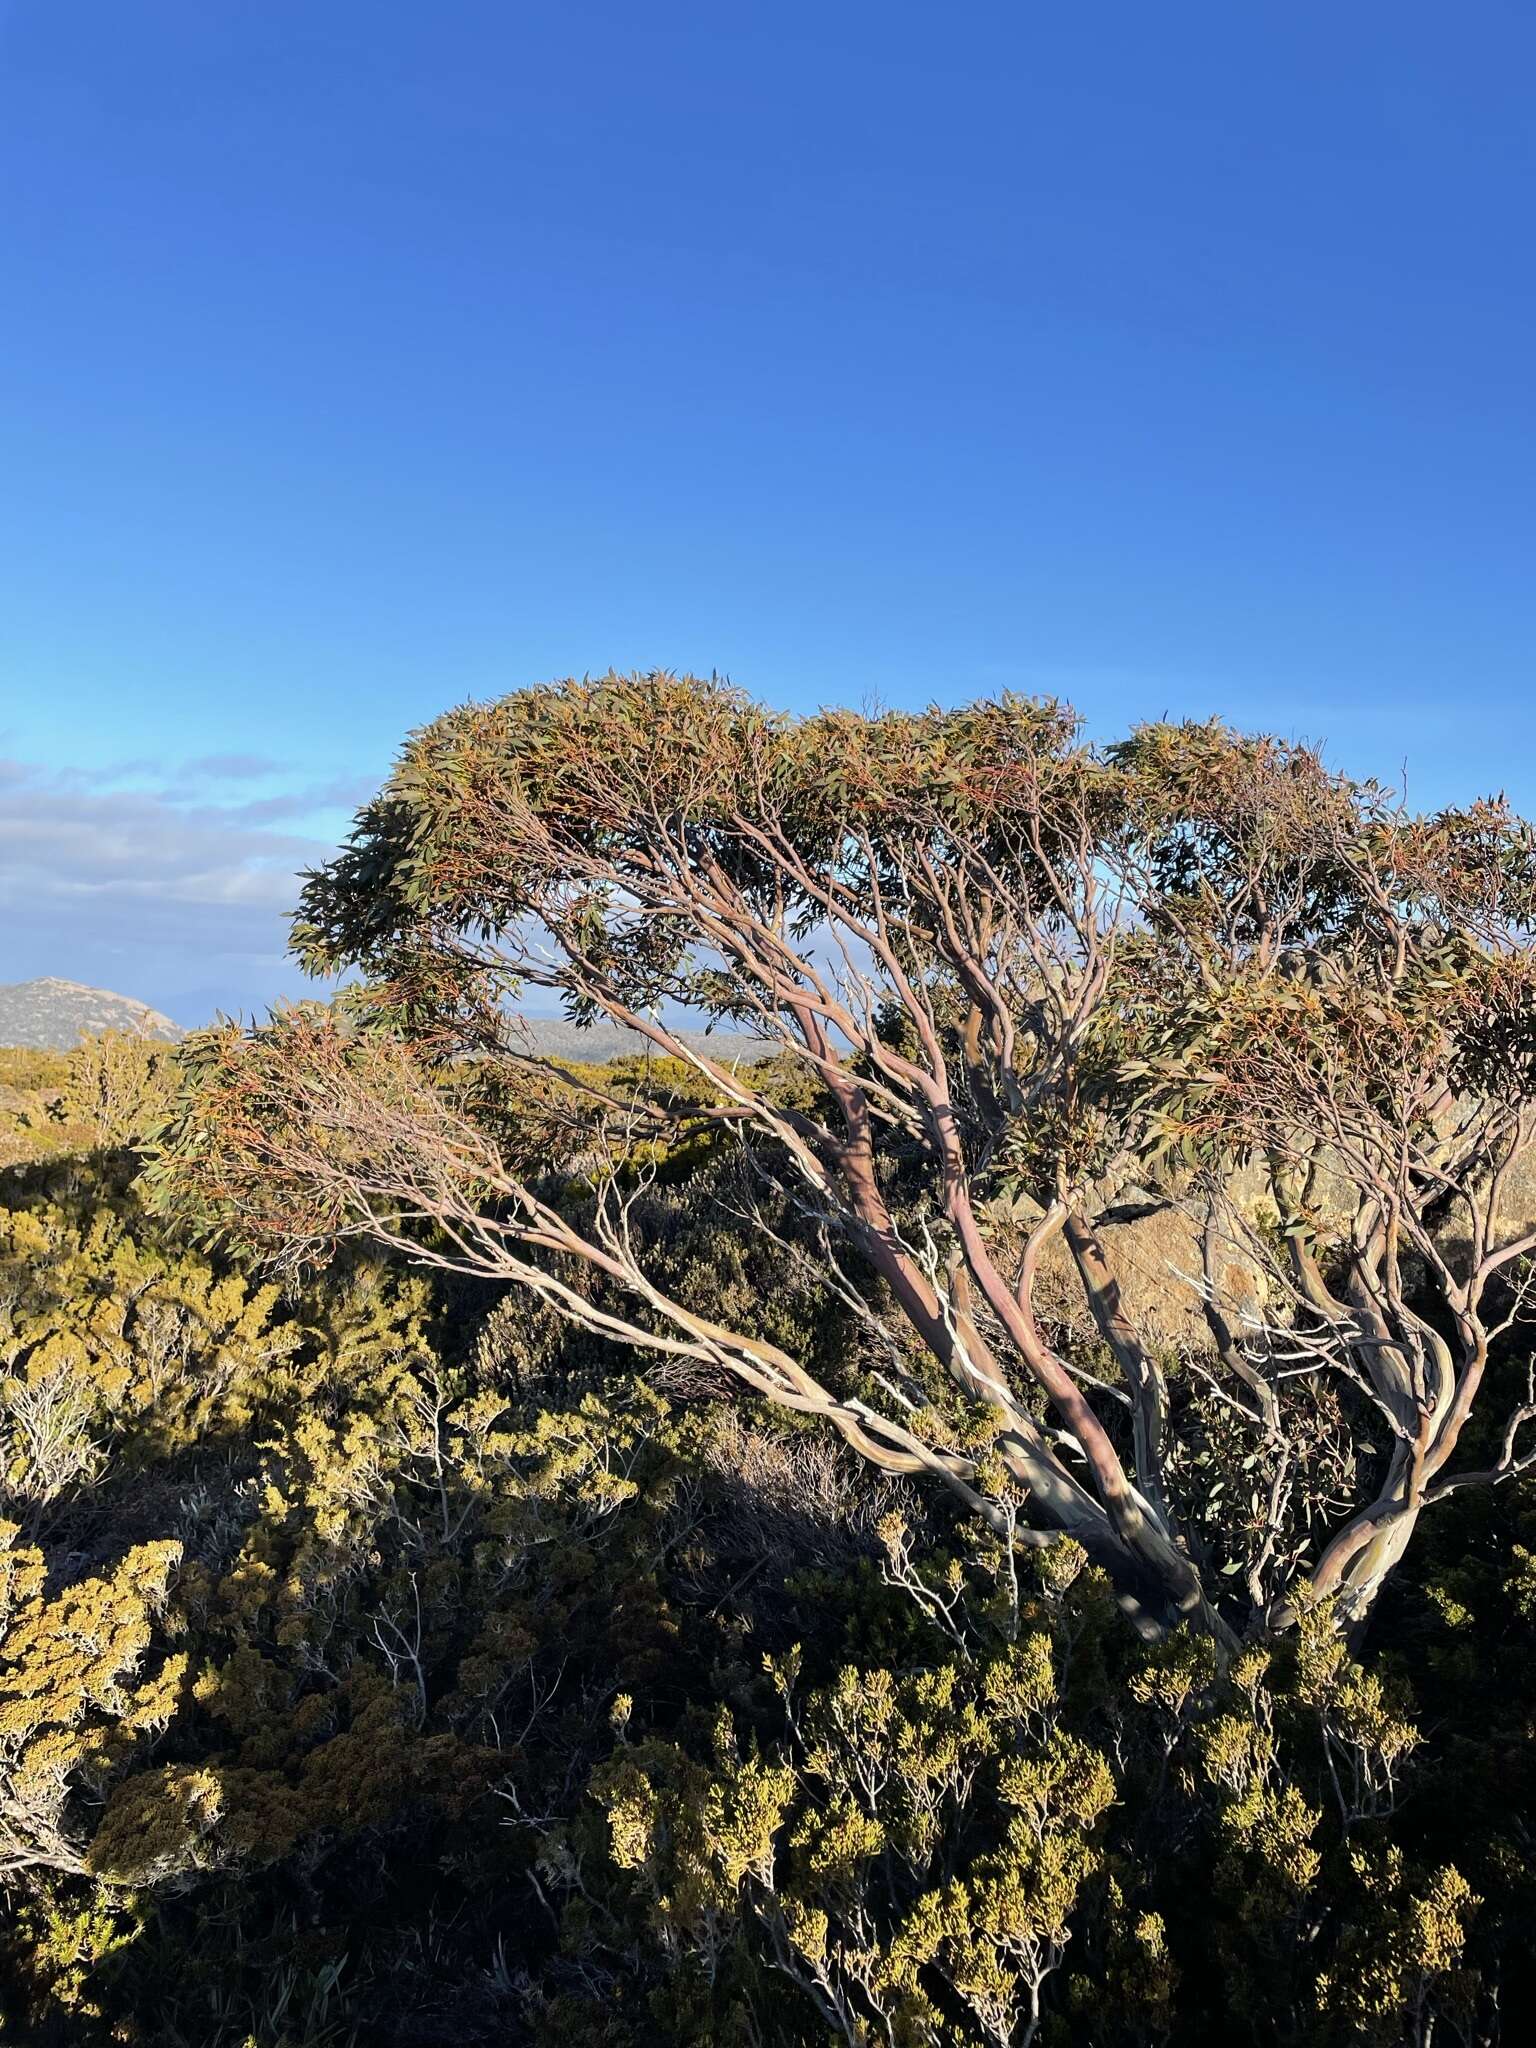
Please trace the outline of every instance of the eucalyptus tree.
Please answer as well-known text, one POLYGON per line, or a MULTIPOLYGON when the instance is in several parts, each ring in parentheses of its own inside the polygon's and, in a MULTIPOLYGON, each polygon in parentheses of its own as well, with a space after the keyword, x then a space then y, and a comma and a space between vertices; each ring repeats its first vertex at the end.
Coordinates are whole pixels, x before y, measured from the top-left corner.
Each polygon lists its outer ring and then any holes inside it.
POLYGON ((647 1357, 699 1367, 714 1384, 820 1419, 871 1465, 947 1488, 1003 1553, 1071 1536, 1105 1569, 1143 1630, 1191 1619, 1219 1634, 1288 1625, 1304 1597, 1361 1621, 1422 1512, 1449 1491, 1523 1470, 1531 1390, 1499 1391, 1499 1430, 1476 1458, 1463 1448, 1498 1338, 1519 1315, 1532 1229, 1509 1225, 1510 1190, 1536 1133, 1536 1009, 1529 941, 1536 873, 1530 832, 1499 803, 1418 819, 1302 748, 1209 725, 1144 727, 1114 747, 1089 747, 1068 709, 1012 696, 950 710, 777 716, 722 682, 654 673, 540 687, 452 711, 413 736, 337 859, 308 878, 294 944, 311 972, 361 974, 345 1000, 202 1038, 186 1055, 191 1085, 159 1170, 210 1216, 294 1262, 352 1235, 438 1265, 519 1284, 556 1312, 647 1357), (671 1286, 644 1223, 652 1160, 684 1151, 720 1200, 719 1227, 778 1238, 802 1279, 863 1332, 855 1370, 817 1364, 775 1340, 768 1305, 721 1320, 671 1286), (1207 1339, 1197 1356, 1170 1356, 1130 1310, 1105 1221, 1150 1201, 1178 1204, 1194 1220, 1207 1339), (679 1085, 627 1086, 545 1060, 517 1023, 518 1006, 553 997, 573 1019, 636 1032, 679 1085), (1198 1519, 1193 1451, 1219 1416, 1238 1436, 1250 1504, 1225 1533, 1198 1519), (767 1043, 775 1058, 749 1061, 677 1021, 702 1018, 767 1043), (1315 1482, 1320 1438, 1354 1497, 1315 1482), (1045 1277, 1067 1274, 1083 1313, 1062 1314, 1045 1277))

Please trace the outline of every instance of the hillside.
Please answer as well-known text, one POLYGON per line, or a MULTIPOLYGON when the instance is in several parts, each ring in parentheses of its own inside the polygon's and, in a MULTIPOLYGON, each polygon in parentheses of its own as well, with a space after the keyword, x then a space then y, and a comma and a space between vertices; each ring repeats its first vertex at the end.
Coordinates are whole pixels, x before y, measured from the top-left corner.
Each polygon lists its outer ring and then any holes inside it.
POLYGON ((0 985, 0 1045, 67 1051, 86 1036, 112 1029, 136 1032, 157 1040, 173 1042, 182 1035, 171 1019, 132 998, 55 977, 44 977, 21 983, 0 985))

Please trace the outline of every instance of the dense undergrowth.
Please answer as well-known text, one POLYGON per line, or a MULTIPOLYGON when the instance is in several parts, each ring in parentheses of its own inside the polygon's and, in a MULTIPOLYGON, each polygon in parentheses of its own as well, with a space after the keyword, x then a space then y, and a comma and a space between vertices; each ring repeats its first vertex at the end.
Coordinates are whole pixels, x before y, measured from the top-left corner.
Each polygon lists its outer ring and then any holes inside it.
MULTIPOLYGON (((597 2043, 1281 2043, 1517 2042, 1536 1999, 1530 1968, 1536 1498, 1527 1484, 1449 1501, 1394 1580, 1357 1664, 1322 1617, 1221 1667, 1208 1638, 1137 1643, 1103 1578, 1068 1544, 1005 1565, 942 1499, 882 1477, 812 1428, 712 1402, 707 1384, 638 1375, 632 1357, 493 1289, 355 1255, 308 1284, 283 1288, 199 1249, 145 1204, 135 1144, 159 1112, 156 1074, 108 1090, 99 1049, 70 1059, 5 1054, 0 1216, 0 2040, 78 2044, 597 2043)), ((669 1283, 715 1313, 740 1292, 772 1305, 779 1342, 828 1359, 848 1334, 808 1308, 780 1249, 684 1202, 670 1209, 669 1283)))

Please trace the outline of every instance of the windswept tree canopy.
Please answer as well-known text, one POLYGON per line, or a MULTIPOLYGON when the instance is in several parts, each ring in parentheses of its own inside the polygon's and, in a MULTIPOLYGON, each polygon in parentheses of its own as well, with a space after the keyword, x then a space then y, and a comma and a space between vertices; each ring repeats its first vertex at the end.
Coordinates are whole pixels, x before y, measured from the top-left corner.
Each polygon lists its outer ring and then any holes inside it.
POLYGON ((1533 837, 1498 801, 1425 819, 1330 771, 1312 750, 1211 725, 1143 727, 1113 747, 1089 747, 1065 707, 1012 697, 951 710, 775 716, 724 683, 654 673, 540 687, 451 712, 415 736, 341 855, 308 882, 294 942, 311 971, 361 970, 363 987, 339 1004, 204 1038, 161 1171, 218 1221, 298 1259, 350 1234, 404 1247, 413 1257, 519 1283, 590 1329, 827 1422, 873 1464, 947 1486, 1004 1551, 1070 1534, 1105 1568, 1145 1629, 1193 1616, 1212 1629, 1289 1623, 1302 1587, 1359 1621, 1425 1508, 1451 1488, 1521 1469, 1530 1395, 1498 1387, 1497 1428, 1467 1431, 1500 1332, 1520 1310, 1532 1230, 1512 1223, 1511 1191, 1536 1129, 1533 837), (725 1228, 751 1230, 856 1333, 843 1362, 789 1356, 765 1312, 724 1321, 672 1284, 652 1250, 657 1164, 685 1152, 725 1228), (1186 1217, 1208 1337, 1198 1356, 1171 1358, 1131 1311, 1104 1229, 1128 1207, 1162 1204, 1186 1217), (659 1063, 634 1083, 554 1070, 519 1030, 515 1008, 552 994, 575 1020, 610 1020, 642 1034, 659 1063), (1200 1469, 1225 1441, 1255 1505, 1225 1527, 1202 1514, 1200 1469), (679 1022, 703 1019, 769 1042, 779 1056, 756 1063, 697 1049, 679 1022), (1052 1293, 1051 1274, 1078 1288, 1080 1317, 1052 1293))

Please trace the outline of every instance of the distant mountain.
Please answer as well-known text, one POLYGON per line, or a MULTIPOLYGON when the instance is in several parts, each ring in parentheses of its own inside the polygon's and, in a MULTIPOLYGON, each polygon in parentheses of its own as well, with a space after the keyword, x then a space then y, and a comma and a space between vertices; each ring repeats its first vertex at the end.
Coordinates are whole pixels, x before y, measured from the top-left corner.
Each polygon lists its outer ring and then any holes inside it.
MULTIPOLYGON (((57 978, 49 977, 0 987, 0 1045, 67 1050, 84 1036, 112 1029, 136 1031, 172 1043, 185 1035, 171 1019, 132 998, 57 978)), ((534 1051, 557 1060, 595 1064, 654 1049, 642 1034, 605 1023, 586 1029, 562 1018, 522 1018, 534 1051)), ((778 1049, 770 1041, 737 1033, 682 1031, 677 1036, 715 1059, 751 1061, 767 1057, 778 1049)))
POLYGON ((112 1029, 135 1032, 170 1043, 183 1035, 170 1019, 142 1003, 122 995, 57 978, 47 977, 16 984, 0 985, 0 1045, 63 1050, 71 1049, 82 1037, 112 1029))
MULTIPOLYGON (((656 1051, 651 1042, 638 1032, 609 1024, 584 1028, 562 1018, 522 1017, 535 1051, 550 1058, 597 1065, 627 1055, 656 1051)), ((714 1032, 680 1031, 674 1034, 689 1046, 721 1061, 739 1060, 749 1062, 768 1057, 779 1049, 772 1041, 722 1030, 714 1032)))

